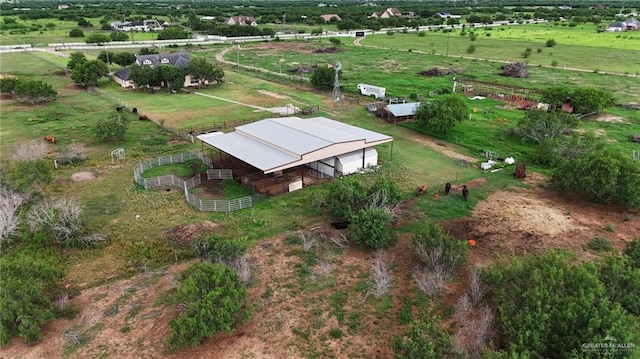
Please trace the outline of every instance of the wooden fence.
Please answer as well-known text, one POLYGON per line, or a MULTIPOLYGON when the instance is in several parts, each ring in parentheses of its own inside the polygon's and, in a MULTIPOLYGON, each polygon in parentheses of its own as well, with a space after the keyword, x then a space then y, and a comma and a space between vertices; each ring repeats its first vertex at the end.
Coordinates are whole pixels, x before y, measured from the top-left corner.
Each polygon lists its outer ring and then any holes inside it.
MULTIPOLYGON (((186 153, 175 155, 161 156, 148 161, 140 162, 134 167, 134 176, 135 182, 147 189, 151 189, 161 187, 172 187, 184 190, 185 200, 200 211, 211 211, 228 212, 251 207, 266 196, 260 193, 232 200, 223 200, 201 199, 188 191, 202 183, 202 179, 200 173, 186 180, 184 180, 174 175, 167 175, 149 178, 143 178, 142 173, 151 168, 169 164, 180 163, 193 159, 200 159, 208 166, 212 167, 212 161, 200 152, 186 153)), ((207 179, 233 179, 233 172, 229 169, 207 169, 207 179)))

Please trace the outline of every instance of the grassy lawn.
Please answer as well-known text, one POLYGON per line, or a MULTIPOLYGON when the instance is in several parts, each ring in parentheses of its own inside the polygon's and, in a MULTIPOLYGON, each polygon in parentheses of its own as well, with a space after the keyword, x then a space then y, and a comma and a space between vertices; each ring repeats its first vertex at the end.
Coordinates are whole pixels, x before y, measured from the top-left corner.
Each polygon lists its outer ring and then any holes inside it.
MULTIPOLYGON (((284 58, 283 72, 302 65, 306 66, 331 64, 338 60, 342 63, 342 77, 339 79, 344 92, 357 93, 357 83, 368 83, 386 87, 388 97, 407 97, 414 92, 424 95, 442 88, 451 89, 453 76, 433 77, 421 76, 417 73, 435 66, 454 68, 463 73, 457 77, 465 77, 512 86, 541 89, 555 85, 566 85, 602 87, 614 92, 620 101, 634 101, 640 91, 640 82, 637 78, 607 75, 591 72, 577 72, 560 69, 528 66, 529 78, 509 78, 498 75, 501 64, 487 61, 431 55, 426 51, 422 53, 351 46, 346 44, 336 53, 315 53, 318 49, 331 46, 326 40, 322 42, 271 43, 268 48, 260 44, 246 44, 240 51, 240 63, 273 70, 279 59, 284 58)), ((371 41, 380 41, 399 49, 416 48, 415 42, 422 43, 428 41, 414 34, 396 34, 390 37, 386 35, 379 35, 367 37, 363 40, 366 45, 371 41)), ((613 57, 606 61, 613 63, 622 63, 629 53, 634 54, 633 50, 621 51, 621 58, 613 57)), ((446 42, 446 35, 430 33, 427 35, 446 42)), ((640 56, 639 49, 635 59, 625 66, 628 72, 640 56)), ((235 51, 226 54, 226 60, 236 61, 235 51)), ((611 56, 616 54, 606 50, 602 50, 611 56)), ((533 58, 540 55, 533 51, 533 58)), ((507 43, 502 45, 509 48, 507 43)))
MULTIPOLYGON (((622 39, 611 33, 599 33, 584 31, 578 36, 566 35, 562 37, 555 33, 557 45, 550 48, 545 46, 547 37, 543 35, 529 36, 527 30, 516 26, 501 28, 491 28, 491 31, 476 29, 476 41, 471 41, 469 36, 461 36, 460 29, 448 34, 440 32, 427 32, 425 37, 421 37, 414 33, 369 36, 360 42, 364 45, 403 50, 409 50, 454 56, 469 56, 483 59, 506 60, 516 62, 527 62, 532 66, 540 65, 560 67, 573 67, 585 69, 640 74, 640 37, 622 39), (532 48, 531 56, 524 58, 521 54, 528 48, 532 48), (476 47, 474 52, 470 54, 466 51, 472 44, 476 47), (582 43, 577 37, 585 38, 582 43), (593 43, 586 40, 590 38, 594 39, 593 43), (503 33, 509 33, 504 36, 498 36, 503 33)), ((537 30, 536 34, 545 33, 537 30)))

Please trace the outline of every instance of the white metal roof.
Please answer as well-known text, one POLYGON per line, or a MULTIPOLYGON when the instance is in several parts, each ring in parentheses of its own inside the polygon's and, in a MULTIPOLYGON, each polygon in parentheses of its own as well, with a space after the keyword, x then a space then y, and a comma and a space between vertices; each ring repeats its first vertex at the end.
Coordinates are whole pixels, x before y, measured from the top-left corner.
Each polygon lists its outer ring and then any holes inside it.
POLYGON ((237 127, 235 132, 213 137, 209 136, 198 137, 202 141, 267 173, 288 168, 326 158, 336 156, 383 143, 393 141, 390 136, 367 130, 322 117, 304 119, 296 117, 266 119, 237 127))
POLYGON ((415 114, 420 105, 420 102, 413 103, 395 104, 386 105, 386 109, 390 112, 396 117, 411 116, 415 114))

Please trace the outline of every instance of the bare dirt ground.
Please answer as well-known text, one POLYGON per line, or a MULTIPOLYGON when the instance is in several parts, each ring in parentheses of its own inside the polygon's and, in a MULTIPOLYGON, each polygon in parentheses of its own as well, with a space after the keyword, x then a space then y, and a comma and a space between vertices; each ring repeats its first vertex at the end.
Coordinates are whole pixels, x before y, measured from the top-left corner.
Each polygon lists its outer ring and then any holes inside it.
POLYGON ((84 172, 79 172, 72 174, 71 179, 75 182, 82 182, 94 180, 97 178, 93 172, 86 171, 82 171, 84 172))
POLYGON ((613 123, 625 123, 625 119, 621 117, 606 114, 602 114, 592 118, 596 121, 606 122, 613 123))
MULTIPOLYGON (((300 358, 311 357, 392 358, 391 342, 394 334, 401 332, 397 319, 403 298, 414 286, 409 276, 417 262, 408 249, 409 235, 403 235, 396 246, 386 253, 393 261, 393 293, 386 306, 372 296, 365 297, 363 289, 369 279, 369 271, 374 254, 352 247, 340 251, 324 245, 313 250, 322 261, 304 268, 300 242, 287 240, 285 233, 262 241, 248 253, 254 274, 249 290, 253 317, 231 334, 217 335, 196 348, 175 354, 165 353, 164 339, 169 331, 168 322, 178 314, 174 307, 161 305, 166 292, 175 285, 174 274, 183 270, 191 263, 180 263, 163 271, 143 273, 132 277, 81 291, 72 301, 82 311, 72 320, 58 320, 46 327, 44 342, 30 347, 18 340, 2 350, 0 358, 62 358, 65 344, 64 334, 82 330, 93 334, 88 343, 78 347, 67 357, 168 358, 176 359, 221 358, 300 358), (341 338, 332 338, 329 332, 339 327, 344 334, 341 338), (341 302, 336 300, 336 293, 343 295, 341 302), (337 319, 342 309, 344 318, 337 319)), ((473 238, 477 244, 469 252, 467 264, 458 275, 459 281, 452 283, 443 294, 445 303, 454 303, 465 290, 466 270, 476 265, 484 266, 512 254, 539 253, 556 247, 575 251, 580 259, 593 259, 598 255, 585 247, 593 237, 607 237, 619 251, 640 232, 639 213, 586 202, 580 198, 564 198, 542 186, 543 177, 532 173, 527 178, 531 188, 515 188, 496 192, 477 205, 472 217, 447 221, 443 225, 453 236, 465 241, 473 238)), ((198 227, 188 226, 171 233, 182 240, 203 230, 215 230, 216 225, 204 224, 198 227)), ((403 208, 409 217, 413 209, 411 199, 403 208)), ((326 223, 320 223, 326 233, 338 233, 326 223)), ((482 180, 469 186, 483 186, 482 180)))

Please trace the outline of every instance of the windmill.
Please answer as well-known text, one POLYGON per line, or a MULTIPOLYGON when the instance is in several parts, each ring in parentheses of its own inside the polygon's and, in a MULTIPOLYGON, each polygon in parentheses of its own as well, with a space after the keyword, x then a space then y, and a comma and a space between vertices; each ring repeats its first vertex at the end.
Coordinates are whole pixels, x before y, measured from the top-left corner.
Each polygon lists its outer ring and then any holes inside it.
POLYGON ((334 82, 334 86, 332 94, 335 103, 339 102, 341 97, 340 89, 339 76, 339 72, 341 68, 342 65, 341 65, 340 61, 336 61, 334 65, 333 66, 335 73, 334 82))

